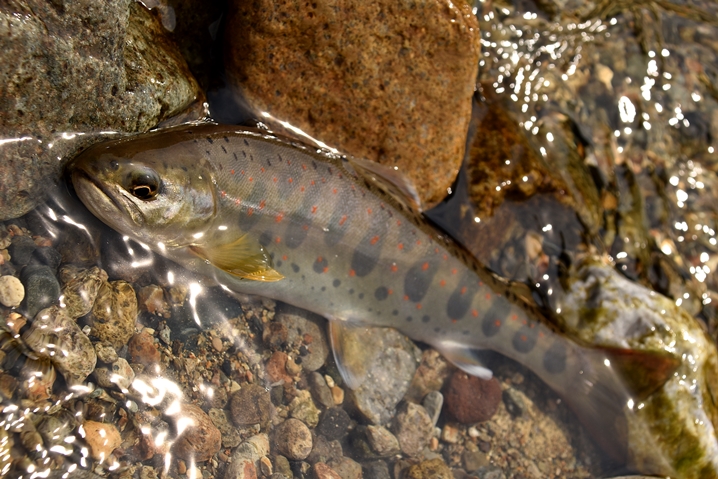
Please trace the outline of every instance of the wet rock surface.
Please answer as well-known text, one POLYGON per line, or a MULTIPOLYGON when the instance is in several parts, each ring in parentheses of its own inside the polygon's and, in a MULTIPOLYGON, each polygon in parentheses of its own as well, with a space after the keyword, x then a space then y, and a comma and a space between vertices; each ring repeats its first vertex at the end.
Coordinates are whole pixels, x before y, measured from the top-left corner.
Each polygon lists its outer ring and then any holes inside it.
POLYGON ((58 5, 35 1, 6 3, 0 10, 2 29, 6 47, 2 51, 2 63, 6 65, 0 80, 0 118, 3 138, 17 138, 1 146, 0 177, 4 179, 0 187, 0 218, 6 219, 22 215, 43 200, 48 192, 47 185, 59 179, 64 161, 92 141, 90 137, 76 134, 112 130, 127 132, 144 131, 183 110, 203 96, 175 46, 168 41, 154 17, 138 3, 125 0, 106 4, 93 4, 81 1, 64 2, 58 5))
POLYGON ((228 18, 226 59, 229 77, 255 113, 267 112, 266 120, 274 130, 293 134, 278 121, 285 121, 321 141, 351 155, 376 161, 405 173, 415 183, 425 205, 435 204, 442 199, 453 182, 463 156, 479 53, 477 23, 467 4, 439 0, 420 3, 348 1, 336 6, 301 2, 255 5, 232 1, 228 18))

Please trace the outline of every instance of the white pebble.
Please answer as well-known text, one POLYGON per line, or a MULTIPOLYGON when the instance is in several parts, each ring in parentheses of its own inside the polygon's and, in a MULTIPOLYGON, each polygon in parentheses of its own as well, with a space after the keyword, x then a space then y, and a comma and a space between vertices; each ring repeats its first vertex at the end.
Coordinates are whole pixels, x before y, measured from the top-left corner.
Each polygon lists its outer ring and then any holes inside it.
POLYGON ((15 307, 19 306, 24 298, 25 292, 24 287, 20 280, 13 276, 8 275, 0 277, 0 303, 7 307, 15 307))

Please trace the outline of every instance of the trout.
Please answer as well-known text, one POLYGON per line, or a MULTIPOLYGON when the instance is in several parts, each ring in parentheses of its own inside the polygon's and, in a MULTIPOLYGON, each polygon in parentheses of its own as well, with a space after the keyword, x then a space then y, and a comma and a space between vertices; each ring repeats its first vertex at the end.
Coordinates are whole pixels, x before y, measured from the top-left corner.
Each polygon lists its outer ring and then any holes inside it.
POLYGON ((345 328, 357 325, 395 328, 412 339, 428 343, 465 371, 487 379, 492 374, 476 359, 475 351, 489 348, 530 368, 567 402, 602 447, 622 461, 627 448, 619 426, 631 396, 605 352, 581 345, 556 332, 460 246, 434 228, 412 209, 412 201, 399 193, 406 190, 385 178, 392 173, 368 162, 334 155, 261 131, 230 126, 201 124, 184 126, 94 145, 71 163, 71 179, 77 194, 91 212, 112 228, 149 246, 152 250, 235 291, 272 298, 320 314, 328 319, 336 362, 349 388, 360 382, 343 357, 340 337, 345 328))

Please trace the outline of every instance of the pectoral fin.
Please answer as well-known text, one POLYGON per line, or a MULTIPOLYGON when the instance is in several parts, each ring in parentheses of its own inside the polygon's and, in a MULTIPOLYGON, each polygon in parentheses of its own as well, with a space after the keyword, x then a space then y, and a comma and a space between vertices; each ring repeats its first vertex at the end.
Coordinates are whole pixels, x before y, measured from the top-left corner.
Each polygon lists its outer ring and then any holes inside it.
POLYGON ((260 244, 246 234, 233 242, 207 248, 196 246, 189 247, 193 252, 219 269, 238 277, 249 280, 268 282, 273 282, 285 278, 273 268, 272 259, 260 244))

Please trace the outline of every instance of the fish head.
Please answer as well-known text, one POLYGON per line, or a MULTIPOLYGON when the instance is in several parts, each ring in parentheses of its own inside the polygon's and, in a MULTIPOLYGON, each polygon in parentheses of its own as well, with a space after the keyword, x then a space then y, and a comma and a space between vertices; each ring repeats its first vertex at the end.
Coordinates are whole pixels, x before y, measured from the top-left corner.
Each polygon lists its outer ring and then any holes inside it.
POLYGON ((152 143, 152 136, 138 141, 119 140, 95 145, 79 155, 70 165, 71 181, 78 196, 91 212, 109 226, 121 233, 151 245, 182 247, 194 244, 209 227, 216 213, 216 198, 211 165, 182 143, 168 144, 152 143))

